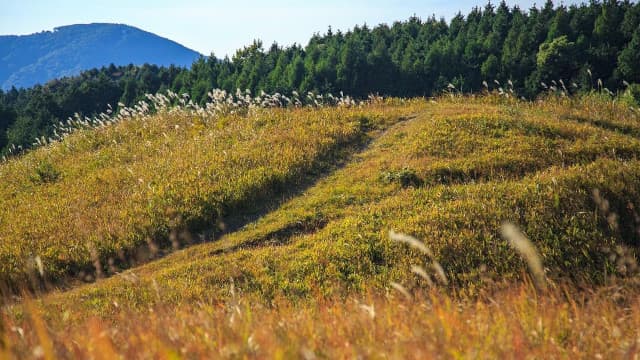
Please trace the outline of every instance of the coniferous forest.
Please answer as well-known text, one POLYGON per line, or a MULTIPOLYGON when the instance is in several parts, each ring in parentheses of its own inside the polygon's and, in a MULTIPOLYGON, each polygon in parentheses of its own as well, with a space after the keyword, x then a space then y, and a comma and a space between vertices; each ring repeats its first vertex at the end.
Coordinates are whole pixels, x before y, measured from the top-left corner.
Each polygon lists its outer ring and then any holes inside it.
POLYGON ((248 89, 252 92, 282 93, 301 92, 343 93, 362 98, 372 93, 395 96, 428 96, 448 88, 467 93, 509 85, 519 97, 532 98, 553 87, 572 93, 593 90, 616 92, 628 89, 639 99, 640 67, 640 4, 629 1, 605 0, 570 6, 556 6, 549 0, 542 6, 529 9, 511 8, 504 3, 476 8, 467 14, 459 13, 448 22, 443 19, 412 17, 407 20, 371 27, 364 25, 345 32, 330 29, 324 34, 315 34, 304 47, 300 45, 282 47, 276 44, 267 47, 259 40, 235 53, 231 58, 220 59, 212 55, 194 62, 190 69, 149 65, 112 66, 86 71, 77 76, 59 79, 27 89, 0 90, 0 149, 6 150, 10 144, 28 147, 34 138, 51 134, 54 125, 74 115, 89 116, 106 110, 108 104, 130 105, 143 98, 144 94, 167 90, 189 94, 193 102, 204 103, 210 90, 216 88, 232 91, 248 89))

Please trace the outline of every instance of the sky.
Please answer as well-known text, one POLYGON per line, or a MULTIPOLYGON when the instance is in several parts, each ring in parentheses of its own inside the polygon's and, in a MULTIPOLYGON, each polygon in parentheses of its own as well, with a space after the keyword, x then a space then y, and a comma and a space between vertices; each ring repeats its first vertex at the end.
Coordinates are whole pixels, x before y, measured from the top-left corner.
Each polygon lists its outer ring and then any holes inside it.
MULTIPOLYGON (((365 23, 370 26, 406 19, 413 15, 424 18, 434 15, 438 18, 443 17, 448 20, 460 10, 464 15, 475 6, 485 6, 486 0, 449 1, 445 0, 354 0, 325 0, 315 1, 293 0, 272 0, 268 2, 253 0, 107 0, 0 0, 0 35, 23 35, 52 29, 58 26, 82 23, 103 22, 128 24, 172 40, 205 55, 214 53, 216 57, 232 56, 236 50, 252 43, 254 39, 261 39, 266 48, 274 42, 283 45, 299 44, 304 45, 314 33, 325 33, 330 25, 333 30, 346 30, 365 23)), ((520 0, 506 2, 511 6, 516 5, 528 10, 536 1, 520 0)), ((583 2, 578 0, 564 0, 565 5, 583 2)), ((537 4, 543 4, 545 0, 538 0, 537 4)))

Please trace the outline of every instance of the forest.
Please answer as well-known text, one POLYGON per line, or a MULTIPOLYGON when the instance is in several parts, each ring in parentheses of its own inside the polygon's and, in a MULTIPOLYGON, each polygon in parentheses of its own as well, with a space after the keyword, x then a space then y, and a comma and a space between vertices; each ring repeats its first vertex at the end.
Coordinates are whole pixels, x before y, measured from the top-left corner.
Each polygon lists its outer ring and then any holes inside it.
POLYGON ((428 96, 447 90, 466 93, 491 90, 513 92, 516 96, 531 99, 543 92, 553 91, 562 94, 593 91, 611 93, 626 91, 640 100, 640 4, 629 1, 606 0, 568 6, 554 4, 549 0, 541 7, 526 9, 508 6, 504 1, 496 6, 490 3, 467 14, 459 13, 449 21, 432 17, 424 19, 414 15, 407 20, 373 26, 362 25, 345 32, 329 29, 323 34, 314 34, 306 45, 279 46, 276 42, 267 48, 259 39, 239 50, 231 57, 219 58, 212 54, 193 63, 190 69, 149 65, 110 66, 86 71, 77 76, 53 80, 43 85, 0 92, 0 153, 6 153, 9 146, 29 147, 36 137, 51 136, 55 125, 74 115, 89 116, 106 111, 108 103, 115 108, 134 104, 147 94, 171 90, 181 94, 188 93, 192 101, 202 104, 207 101, 207 93, 215 87, 229 91, 249 89, 254 95, 261 92, 287 94, 293 92, 345 93, 360 99, 372 94, 409 97, 428 96))

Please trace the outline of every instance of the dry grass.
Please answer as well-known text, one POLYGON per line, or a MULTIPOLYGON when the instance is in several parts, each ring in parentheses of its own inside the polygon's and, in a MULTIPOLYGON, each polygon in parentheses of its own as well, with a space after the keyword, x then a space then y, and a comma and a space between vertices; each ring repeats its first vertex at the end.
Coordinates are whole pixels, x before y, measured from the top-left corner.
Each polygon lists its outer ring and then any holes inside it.
POLYGON ((47 355, 57 358, 83 358, 106 359, 117 355, 129 359, 162 358, 306 358, 467 358, 636 358, 640 352, 640 338, 637 330, 640 325, 640 292, 637 285, 625 284, 626 289, 610 287, 591 293, 570 293, 562 286, 542 295, 536 294, 531 287, 523 286, 488 294, 472 299, 447 296, 435 290, 418 293, 415 300, 408 301, 394 291, 366 296, 294 304, 286 300, 276 300, 270 306, 246 300, 238 294, 225 303, 211 304, 204 302, 184 304, 176 306, 157 305, 141 311, 119 310, 107 319, 94 318, 70 325, 66 321, 49 322, 47 336, 40 336, 41 319, 30 315, 23 320, 5 319, 5 339, 10 357, 25 358, 47 355))
MULTIPOLYGON (((208 118, 194 115, 189 112, 167 112, 156 116, 130 120, 95 130, 84 130, 69 136, 61 143, 55 143, 0 165, 0 280, 14 285, 27 279, 30 262, 39 257, 48 280, 53 281, 94 268, 95 263, 101 265, 97 275, 139 262, 136 257, 149 258, 149 254, 136 254, 142 244, 152 243, 152 253, 168 245, 170 232, 218 231, 216 224, 239 212, 250 212, 258 203, 275 198, 304 181, 305 177, 323 171, 368 136, 362 122, 374 127, 384 127, 411 111, 411 107, 372 105, 366 108, 275 109, 254 111, 250 116, 229 115, 208 118)), ((182 238, 179 245, 183 246, 202 239, 182 238)))
POLYGON ((169 357, 415 357, 636 357, 638 346, 637 260, 640 195, 640 116, 619 103, 596 98, 554 99, 533 103, 490 97, 408 101, 391 100, 360 108, 270 109, 245 117, 225 117, 201 125, 190 118, 154 117, 142 122, 125 122, 99 130, 71 135, 60 144, 38 150, 0 166, 0 174, 10 179, 0 188, 4 203, 15 205, 16 215, 2 207, 0 255, 14 262, 3 263, 5 278, 26 278, 25 257, 33 271, 58 280, 71 270, 96 263, 109 277, 92 284, 56 290, 39 299, 42 316, 24 306, 4 307, 4 339, 15 356, 48 355, 46 333, 58 357, 97 357, 115 352, 128 358, 169 357), (212 242, 195 245, 126 271, 104 265, 120 249, 136 249, 149 238, 171 242, 264 205, 271 204, 262 216, 212 242), (516 225, 528 244, 503 238, 499 232, 505 221, 516 225), (527 262, 539 289, 550 288, 543 293, 513 283, 527 278, 527 262), (55 256, 71 256, 75 245, 80 249, 73 261, 56 263, 55 256), (389 239, 389 230, 399 231, 416 237, 393 236, 410 247, 389 239), (283 199, 282 194, 296 184, 301 191, 283 199), (106 157, 96 166, 96 153, 106 157), (81 204, 74 213, 67 204, 81 204))
MULTIPOLYGON (((410 289, 423 283, 410 274, 411 265, 431 268, 420 253, 408 252, 387 237, 392 228, 425 241, 455 291, 473 294, 492 283, 521 278, 525 264, 501 236, 500 229, 505 220, 515 224, 538 249, 546 276, 582 284, 604 284, 613 277, 624 276, 606 251, 623 244, 631 249, 625 256, 634 260, 635 231, 634 209, 640 206, 640 141, 631 135, 566 118, 568 113, 592 117, 589 99, 574 104, 552 101, 532 104, 492 98, 468 99, 454 98, 425 103, 416 117, 371 134, 372 141, 344 165, 256 221, 212 243, 192 247, 96 284, 53 295, 51 299, 62 310, 70 303, 85 308, 89 313, 110 314, 112 300, 143 307, 155 302, 158 287, 168 302, 198 301, 203 298, 224 299, 228 295, 223 285, 231 277, 246 291, 268 302, 280 296, 296 299, 342 296, 384 288, 394 281, 410 289), (617 213, 624 227, 614 231, 592 198, 595 187, 610 201, 610 211, 617 213), (402 184, 407 172, 414 175, 417 183, 402 184), (406 172, 390 179, 385 174, 402 170, 406 172), (455 164, 469 164, 470 172, 455 164), (444 173, 442 163, 450 164, 444 173)), ((633 113, 620 107, 608 117, 632 123, 633 113)))

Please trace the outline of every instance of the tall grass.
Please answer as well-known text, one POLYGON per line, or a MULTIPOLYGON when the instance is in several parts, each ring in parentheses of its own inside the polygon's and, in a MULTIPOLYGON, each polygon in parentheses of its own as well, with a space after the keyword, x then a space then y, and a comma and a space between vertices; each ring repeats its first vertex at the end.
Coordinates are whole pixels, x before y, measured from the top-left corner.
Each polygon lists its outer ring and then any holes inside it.
MULTIPOLYGON (((356 110, 356 115, 375 109, 377 116, 353 119, 356 134, 367 134, 355 149, 338 145, 325 161, 338 165, 323 175, 311 174, 313 180, 303 192, 277 204, 257 220, 210 243, 192 247, 96 284, 52 296, 50 300, 60 309, 71 303, 82 308, 81 314, 108 314, 112 302, 131 302, 140 307, 155 303, 159 289, 171 303, 196 301, 203 298, 224 299, 229 295, 220 285, 232 278, 245 292, 262 298, 267 303, 279 297, 298 299, 340 296, 388 288, 393 281, 409 294, 429 280, 411 273, 426 274, 435 285, 455 293, 477 294, 487 287, 519 279, 526 275, 526 264, 499 232, 504 221, 515 224, 538 250, 546 281, 595 285, 610 284, 625 276, 621 271, 629 259, 635 258, 637 236, 632 232, 612 232, 600 213, 591 193, 597 187, 624 224, 633 224, 633 210, 639 202, 640 143, 630 131, 637 128, 637 116, 624 106, 590 98, 574 100, 561 98, 532 103, 496 96, 473 98, 454 97, 407 102, 394 100, 356 110), (434 257, 415 252, 408 252, 388 238, 388 229, 399 229, 424 241, 434 257), (409 172, 419 181, 402 181, 409 172), (624 256, 617 255, 617 249, 624 244, 624 256)), ((274 123, 274 131, 268 136, 283 137, 280 125, 305 125, 303 116, 350 114, 357 109, 327 109, 267 110, 300 116, 297 121, 274 123)), ((236 155, 256 154, 252 148, 235 147, 236 155)), ((181 228, 169 233, 167 247, 181 232, 181 228)), ((247 208, 228 212, 243 213, 247 208)))
POLYGON ((600 289, 590 294, 570 291, 563 287, 552 289, 543 296, 535 294, 530 287, 518 286, 472 298, 451 297, 432 289, 409 301, 395 292, 342 299, 314 300, 297 305, 287 301, 277 301, 267 306, 240 296, 234 302, 214 304, 200 302, 181 306, 156 305, 139 312, 116 308, 108 319, 93 318, 77 323, 50 321, 44 322, 37 315, 23 318, 4 317, 6 346, 0 348, 10 358, 48 357, 53 358, 206 358, 339 358, 366 357, 419 358, 636 358, 640 350, 637 329, 640 325, 640 299, 637 285, 629 284, 624 291, 618 287, 600 289))

